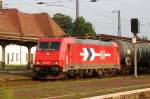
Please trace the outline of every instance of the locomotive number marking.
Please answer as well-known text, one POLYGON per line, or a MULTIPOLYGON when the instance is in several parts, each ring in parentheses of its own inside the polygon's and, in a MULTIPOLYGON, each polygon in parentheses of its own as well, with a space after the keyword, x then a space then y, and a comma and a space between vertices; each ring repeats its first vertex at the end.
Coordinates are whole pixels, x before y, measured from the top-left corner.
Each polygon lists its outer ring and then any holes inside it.
POLYGON ((102 60, 105 59, 106 57, 110 57, 112 55, 110 53, 106 53, 105 50, 100 50, 100 53, 96 53, 94 49, 92 48, 82 48, 83 50, 84 51, 80 53, 80 56, 83 56, 83 59, 81 60, 85 61, 90 60, 90 61, 94 61, 95 57, 99 56, 101 60, 102 58, 102 60))

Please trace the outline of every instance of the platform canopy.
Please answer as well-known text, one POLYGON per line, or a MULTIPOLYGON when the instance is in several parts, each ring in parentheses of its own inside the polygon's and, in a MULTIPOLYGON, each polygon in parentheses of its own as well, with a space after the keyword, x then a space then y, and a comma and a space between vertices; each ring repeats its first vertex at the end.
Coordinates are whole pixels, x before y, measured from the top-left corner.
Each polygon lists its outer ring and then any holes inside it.
POLYGON ((19 41, 37 41, 37 40, 45 35, 49 37, 58 37, 66 35, 65 33, 54 21, 47 13, 43 13, 31 14, 21 12, 16 9, 1 9, 0 12, 0 40, 4 40, 6 41, 10 40, 19 41))

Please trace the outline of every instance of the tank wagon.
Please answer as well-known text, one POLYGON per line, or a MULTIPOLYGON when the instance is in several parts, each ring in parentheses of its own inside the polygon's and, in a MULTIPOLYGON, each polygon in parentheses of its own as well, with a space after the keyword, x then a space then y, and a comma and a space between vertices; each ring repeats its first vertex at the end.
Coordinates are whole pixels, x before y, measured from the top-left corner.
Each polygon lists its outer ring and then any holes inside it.
MULTIPOLYGON (((130 43, 123 41, 120 40, 108 41, 109 42, 90 39, 78 39, 69 37, 67 38, 41 38, 38 43, 35 56, 35 60, 33 68, 33 79, 44 78, 50 78, 54 79, 65 78, 75 78, 92 77, 96 77, 100 78, 104 76, 111 76, 115 74, 128 73, 130 73, 133 69, 133 45, 130 43)), ((150 47, 150 45, 146 44, 140 44, 137 46, 138 50, 138 64, 140 65, 144 63, 145 67, 149 67, 150 47)))
MULTIPOLYGON (((127 73, 127 74, 132 71, 133 71, 134 65, 134 45, 132 43, 124 41, 119 40, 115 40, 113 41, 117 43, 120 55, 120 64, 122 67, 122 71, 123 73, 127 73)), ((137 51, 137 58, 138 72, 150 72, 150 44, 148 43, 139 43, 136 45, 137 51)))

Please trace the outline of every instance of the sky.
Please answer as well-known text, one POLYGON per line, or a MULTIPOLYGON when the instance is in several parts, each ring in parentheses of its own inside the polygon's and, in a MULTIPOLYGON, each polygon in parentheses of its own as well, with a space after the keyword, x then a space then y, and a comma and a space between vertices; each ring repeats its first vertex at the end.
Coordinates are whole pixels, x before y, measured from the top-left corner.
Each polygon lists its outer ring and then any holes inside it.
MULTIPOLYGON (((121 18, 121 35, 123 36, 127 36, 132 37, 133 35, 131 32, 131 26, 130 24, 131 18, 138 18, 140 22, 140 33, 138 34, 140 37, 144 36, 149 38, 150 40, 150 8, 149 3, 150 5, 150 0, 97 0, 97 2, 89 2, 92 0, 79 0, 79 15, 82 16, 88 21, 92 23, 95 29, 97 34, 102 34, 117 35, 118 31, 118 17, 117 12, 113 13, 113 11, 118 10, 120 10, 121 18)), ((77 0, 4 0, 3 4, 4 8, 16 8, 23 12, 28 13, 38 13, 45 12, 49 13, 50 16, 52 16, 57 13, 63 13, 63 14, 71 16, 74 20, 76 15, 75 4, 76 6, 75 1, 77 0), (46 5, 48 4, 39 5, 35 4, 40 1, 48 3, 49 3, 49 6, 46 5)))

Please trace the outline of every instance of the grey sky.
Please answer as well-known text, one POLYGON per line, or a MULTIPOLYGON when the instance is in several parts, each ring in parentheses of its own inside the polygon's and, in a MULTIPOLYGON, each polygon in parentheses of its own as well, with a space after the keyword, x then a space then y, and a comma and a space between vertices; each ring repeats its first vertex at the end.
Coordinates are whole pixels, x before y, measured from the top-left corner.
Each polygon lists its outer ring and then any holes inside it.
MULTIPOLYGON (((120 10, 121 12, 121 21, 122 35, 125 36, 132 36, 132 34, 130 31, 130 19, 134 17, 139 18, 141 24, 140 27, 140 35, 142 35, 150 37, 150 5, 150 0, 97 0, 99 1, 95 3, 91 3, 90 0, 79 0, 80 2, 80 16, 83 16, 94 25, 97 33, 100 34, 104 34, 104 33, 108 34, 117 35, 117 13, 112 13, 113 10, 120 10)), ((30 13, 41 12, 46 12, 50 14, 51 16, 54 14, 59 12, 60 13, 66 14, 74 18, 75 18, 75 0, 4 0, 4 7, 17 8, 21 11, 30 13), (64 5, 62 6, 56 6, 38 5, 34 4, 39 1, 41 1, 50 3, 53 5, 64 5)))

